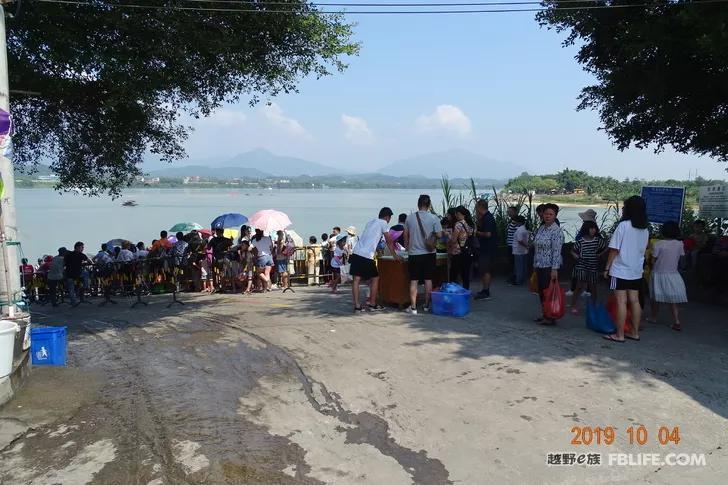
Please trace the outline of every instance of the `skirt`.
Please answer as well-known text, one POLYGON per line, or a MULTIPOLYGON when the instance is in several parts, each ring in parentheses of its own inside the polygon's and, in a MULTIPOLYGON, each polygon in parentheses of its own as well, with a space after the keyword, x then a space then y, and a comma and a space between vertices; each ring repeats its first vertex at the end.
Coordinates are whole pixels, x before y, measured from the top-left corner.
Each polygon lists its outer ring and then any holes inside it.
POLYGON ((595 270, 591 270, 577 266, 573 270, 572 277, 581 282, 585 282, 593 284, 597 283, 598 276, 598 272, 595 270))
POLYGON ((650 294, 653 301, 661 303, 684 303, 688 302, 685 284, 681 276, 678 272, 664 273, 657 273, 653 272, 650 281, 650 294))

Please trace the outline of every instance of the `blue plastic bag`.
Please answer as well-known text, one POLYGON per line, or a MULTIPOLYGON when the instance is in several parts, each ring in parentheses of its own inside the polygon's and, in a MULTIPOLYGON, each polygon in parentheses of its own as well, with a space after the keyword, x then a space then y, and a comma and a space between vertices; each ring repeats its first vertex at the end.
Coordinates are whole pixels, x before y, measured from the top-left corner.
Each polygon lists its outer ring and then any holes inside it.
POLYGON ((610 334, 616 332, 616 328, 609 314, 605 305, 601 303, 594 303, 590 301, 587 304, 585 316, 586 316, 586 326, 590 329, 603 334, 610 334))
POLYGON ((468 292, 469 291, 458 284, 454 283, 445 283, 441 286, 440 291, 444 293, 461 294, 468 292))

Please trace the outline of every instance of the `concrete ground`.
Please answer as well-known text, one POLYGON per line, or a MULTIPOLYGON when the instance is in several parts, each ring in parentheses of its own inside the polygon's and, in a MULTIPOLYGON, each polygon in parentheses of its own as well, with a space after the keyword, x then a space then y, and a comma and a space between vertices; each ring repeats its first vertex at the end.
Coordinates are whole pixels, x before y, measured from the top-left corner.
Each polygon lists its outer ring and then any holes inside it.
POLYGON ((728 473, 728 321, 724 308, 689 304, 684 311, 684 332, 674 332, 665 324, 647 324, 640 342, 609 343, 584 327, 583 317, 566 317, 556 328, 535 325, 536 299, 525 289, 495 284, 492 301, 473 302, 473 312, 465 319, 407 315, 396 311, 352 315, 349 294, 334 296, 319 288, 263 295, 181 295, 187 305, 165 308, 170 297, 153 297, 149 306, 131 309, 126 299, 111 307, 37 308, 33 323, 69 326, 69 365, 64 368, 35 368, 26 387, 0 411, 0 483, 141 483, 273 483, 470 484, 493 483, 725 483, 728 473), (621 466, 607 464, 609 453, 705 454, 705 466, 621 466), (612 445, 574 445, 572 427, 615 427, 616 439, 612 445), (548 453, 601 453, 602 466, 546 466, 548 453), (626 428, 644 425, 648 433, 646 445, 629 444, 626 428), (658 429, 680 427, 679 444, 659 445, 658 429))

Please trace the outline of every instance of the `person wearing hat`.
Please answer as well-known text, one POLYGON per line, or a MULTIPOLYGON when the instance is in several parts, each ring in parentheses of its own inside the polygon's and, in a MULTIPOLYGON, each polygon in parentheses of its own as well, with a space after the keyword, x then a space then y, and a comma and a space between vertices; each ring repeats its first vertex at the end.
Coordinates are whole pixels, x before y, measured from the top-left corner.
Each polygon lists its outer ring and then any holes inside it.
POLYGON ((347 241, 346 245, 350 255, 352 254, 358 240, 356 227, 350 225, 346 230, 347 241))
MULTIPOLYGON (((592 209, 587 209, 586 211, 578 213, 578 215, 583 222, 591 221, 596 223, 596 219, 597 213, 592 209)), ((571 297, 576 290, 577 282, 577 277, 572 277, 570 289, 564 295, 571 297)), ((584 236, 581 230, 576 234, 575 242, 580 241, 584 236)), ((587 296, 592 296, 587 290, 584 294, 587 296)), ((599 235, 596 237, 601 238, 601 236, 599 235)))
POLYGON ((589 221, 596 222, 596 218, 597 214, 593 209, 589 209, 585 211, 578 213, 579 217, 581 218, 583 222, 589 221))

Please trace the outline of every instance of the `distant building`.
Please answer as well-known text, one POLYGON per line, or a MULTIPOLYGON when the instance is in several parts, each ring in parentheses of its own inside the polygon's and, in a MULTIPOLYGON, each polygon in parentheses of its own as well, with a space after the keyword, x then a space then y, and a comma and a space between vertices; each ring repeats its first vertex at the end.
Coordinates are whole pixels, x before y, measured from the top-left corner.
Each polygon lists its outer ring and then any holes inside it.
POLYGON ((58 176, 56 175, 39 175, 36 179, 36 180, 41 181, 56 181, 58 180, 58 176))
POLYGON ((575 188, 573 192, 574 195, 583 195, 586 193, 585 189, 581 188, 575 188))
POLYGON ((146 177, 148 178, 144 178, 143 181, 146 184, 157 184, 160 182, 160 178, 158 177, 146 177))

